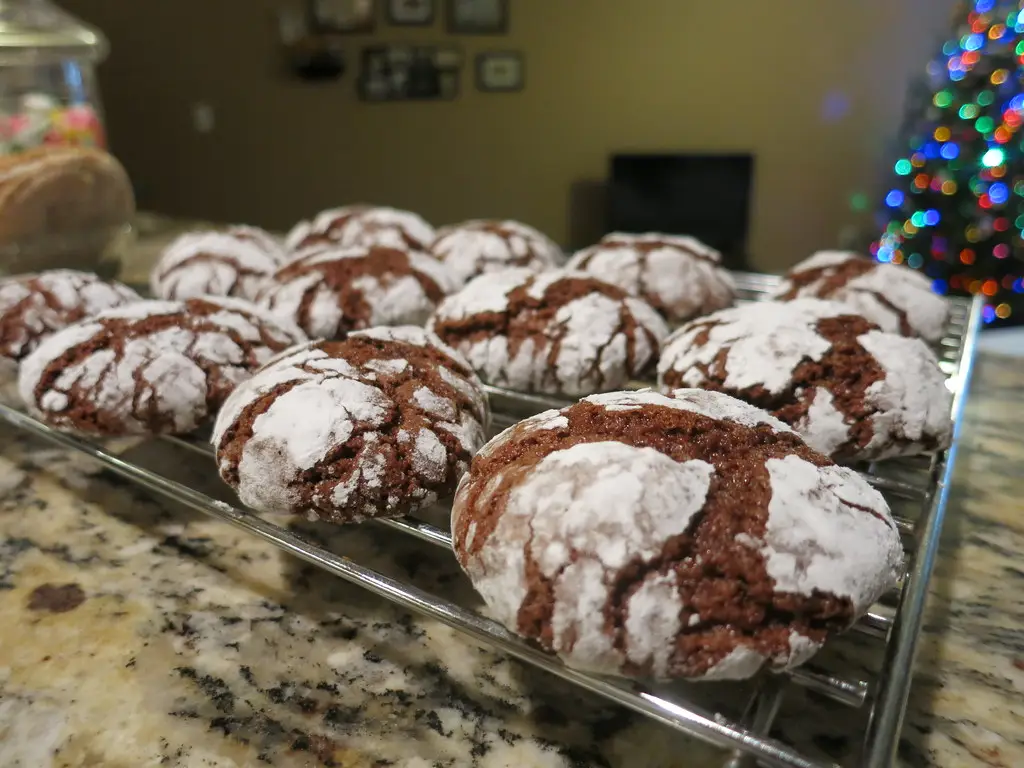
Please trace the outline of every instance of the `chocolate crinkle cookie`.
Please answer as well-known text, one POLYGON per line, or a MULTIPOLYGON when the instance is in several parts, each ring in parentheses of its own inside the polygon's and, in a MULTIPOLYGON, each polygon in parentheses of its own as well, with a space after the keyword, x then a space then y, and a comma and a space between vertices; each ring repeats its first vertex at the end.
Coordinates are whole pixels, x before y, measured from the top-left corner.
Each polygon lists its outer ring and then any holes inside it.
POLYGON ((860 314, 878 325, 882 330, 909 336, 917 336, 934 343, 943 337, 949 314, 949 303, 931 289, 931 281, 921 273, 907 267, 879 263, 852 252, 834 251, 820 251, 792 268, 772 295, 774 299, 784 301, 800 298, 817 298, 838 301, 851 306, 860 314))
POLYGON ((285 244, 288 249, 295 252, 313 245, 368 246, 383 245, 404 249, 426 250, 435 237, 435 229, 422 217, 412 212, 393 208, 364 205, 352 205, 323 211, 311 220, 298 223, 286 236, 285 244))
POLYGON ((261 303, 274 314, 297 324, 312 338, 339 338, 349 331, 378 326, 423 325, 442 298, 454 289, 454 282, 444 266, 426 254, 405 248, 382 246, 360 247, 310 246, 277 271, 261 298, 261 303))
POLYGON ((659 385, 663 392, 686 386, 721 391, 767 410, 792 427, 815 449, 841 461, 870 460, 926 452, 946 447, 951 439, 951 395, 935 354, 922 340, 885 332, 844 304, 803 298, 786 303, 760 302, 718 312, 680 327, 666 342, 659 364, 659 385))
POLYGON ((306 339, 299 329, 278 322, 254 306, 239 299, 205 297, 177 302, 155 300, 143 301, 99 314, 55 333, 21 363, 18 391, 31 410, 56 428, 101 436, 189 432, 212 418, 231 390, 276 353, 306 339))
POLYGON ((558 654, 568 665, 601 673, 650 678, 742 679, 764 668, 790 668, 807 661, 830 635, 847 628, 896 582, 903 564, 899 535, 883 497, 852 470, 832 464, 771 415, 720 393, 685 389, 670 397, 649 391, 613 393, 589 397, 570 407, 537 415, 503 432, 480 451, 459 487, 452 512, 453 544, 457 558, 495 617, 513 631, 558 654))
POLYGON ((522 267, 538 272, 555 267, 562 259, 561 249, 550 239, 534 228, 516 221, 484 220, 473 220, 441 228, 428 252, 446 265, 460 285, 479 275, 514 267, 522 267))
POLYGON ((484 438, 489 411, 478 379, 460 356, 420 327, 394 327, 354 332, 342 340, 313 342, 283 354, 235 391, 217 417, 213 437, 220 474, 246 505, 265 512, 290 512, 339 523, 353 522, 372 517, 400 516, 451 494, 484 438))
POLYGON ((569 262, 568 268, 586 271, 645 300, 670 321, 677 322, 730 306, 735 299, 735 284, 730 274, 722 268, 720 253, 692 237, 656 233, 636 234, 613 233, 606 236, 597 244, 578 252, 569 262))
POLYGON ((141 297, 131 288, 115 282, 105 282, 92 273, 61 269, 37 273, 18 275, 0 280, 0 356, 18 362, 55 331, 105 310, 140 301, 141 297))
POLYGON ((207 295, 236 297, 255 300, 272 274, 286 259, 285 252, 268 233, 252 227, 240 226, 221 231, 191 232, 180 236, 165 249, 150 275, 151 289, 155 296, 166 299, 184 299, 207 295))
POLYGON ((523 268, 481 275, 441 304, 431 319, 430 327, 447 343, 462 353, 486 383, 519 391, 569 395, 580 395, 618 388, 642 373, 655 360, 668 330, 664 320, 647 304, 618 287, 581 272, 554 270, 538 274, 523 268))

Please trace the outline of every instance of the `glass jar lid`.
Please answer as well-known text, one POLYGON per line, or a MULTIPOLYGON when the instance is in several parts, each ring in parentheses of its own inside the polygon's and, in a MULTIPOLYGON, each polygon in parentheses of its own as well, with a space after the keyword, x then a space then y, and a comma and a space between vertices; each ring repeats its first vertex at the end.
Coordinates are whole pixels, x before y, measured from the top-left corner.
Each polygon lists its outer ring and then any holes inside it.
POLYGON ((107 40, 101 32, 70 15, 48 0, 0 0, 0 66, 17 66, 52 63, 68 59, 77 59, 95 62, 105 57, 108 49, 107 40))

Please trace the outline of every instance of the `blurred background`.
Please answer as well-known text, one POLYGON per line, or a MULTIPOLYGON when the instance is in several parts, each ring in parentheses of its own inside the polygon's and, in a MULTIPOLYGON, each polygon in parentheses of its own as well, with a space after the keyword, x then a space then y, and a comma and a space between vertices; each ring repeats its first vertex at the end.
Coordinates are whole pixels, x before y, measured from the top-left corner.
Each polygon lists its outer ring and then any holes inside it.
MULTIPOLYGON (((111 42, 111 56, 99 69, 112 149, 130 171, 141 208, 218 221, 245 221, 280 230, 324 207, 362 200, 408 208, 439 224, 475 217, 509 217, 531 223, 570 249, 591 243, 608 229, 608 183, 614 154, 749 155, 751 162, 675 168, 676 195, 704 207, 722 197, 729 205, 718 216, 725 231, 750 231, 738 260, 758 270, 779 270, 819 249, 867 237, 879 192, 888 179, 909 86, 950 31, 951 0, 862 0, 852 3, 788 0, 784 3, 587 0, 510 0, 500 33, 451 32, 447 2, 434 0, 430 22, 420 26, 394 24, 389 0, 315 3, 327 22, 358 16, 360 4, 372 6, 372 28, 328 35, 345 69, 335 77, 305 79, 289 66, 287 45, 301 35, 298 18, 309 4, 270 0, 123 3, 110 0, 65 0, 62 7, 103 30, 111 42), (390 45, 447 47, 462 56, 452 97, 366 100, 358 87, 366 49, 390 45), (525 77, 513 91, 483 92, 476 81, 476 56, 490 51, 519 53, 525 77)), ((469 3, 465 13, 486 15, 488 3, 469 3)), ((643 184, 643 168, 625 168, 623 172, 643 184)))

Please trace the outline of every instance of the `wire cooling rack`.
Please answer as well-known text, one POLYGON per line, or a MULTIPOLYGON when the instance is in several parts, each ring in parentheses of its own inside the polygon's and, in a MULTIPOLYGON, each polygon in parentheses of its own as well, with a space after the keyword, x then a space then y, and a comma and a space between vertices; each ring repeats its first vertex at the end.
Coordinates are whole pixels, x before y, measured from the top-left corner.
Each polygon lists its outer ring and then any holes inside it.
MULTIPOLYGON (((884 596, 851 630, 869 638, 881 659, 880 671, 872 681, 808 666, 762 678, 753 688, 742 716, 731 718, 701 705, 680 690, 579 672, 526 642, 487 617, 332 553, 297 533, 271 523, 248 510, 217 501, 204 494, 118 457, 102 445, 57 431, 11 407, 0 404, 0 418, 26 432, 85 455, 136 484, 244 530, 297 557, 398 604, 450 626, 481 642, 673 729, 728 750, 724 765, 730 768, 754 764, 795 768, 825 768, 836 765, 807 757, 791 745, 767 737, 788 685, 797 685, 855 709, 869 707, 870 714, 859 764, 865 768, 885 768, 893 762, 907 703, 923 611, 947 505, 961 422, 974 359, 983 301, 954 298, 947 333, 935 347, 953 397, 954 444, 949 450, 928 456, 886 461, 857 467, 864 477, 887 497, 894 511, 910 565, 898 589, 884 596)), ((498 428, 543 410, 566 405, 566 401, 487 387, 498 428)), ((450 531, 412 517, 379 523, 433 546, 451 548, 450 531)), ((762 300, 779 278, 738 272, 736 276, 741 301, 762 300)), ((190 438, 162 438, 185 448, 212 458, 211 447, 190 438)))

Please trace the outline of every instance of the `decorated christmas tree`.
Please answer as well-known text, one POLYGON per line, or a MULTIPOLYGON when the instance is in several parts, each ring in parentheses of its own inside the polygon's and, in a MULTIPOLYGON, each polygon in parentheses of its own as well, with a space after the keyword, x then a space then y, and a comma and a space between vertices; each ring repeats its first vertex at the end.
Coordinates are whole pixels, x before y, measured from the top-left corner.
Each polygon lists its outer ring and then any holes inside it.
POLYGON ((929 98, 918 104, 912 98, 904 128, 908 139, 907 152, 894 163, 895 179, 887 188, 882 211, 883 234, 872 246, 874 258, 924 271, 939 293, 984 294, 988 300, 983 315, 987 323, 1024 323, 1024 131, 1024 0, 975 0, 965 6, 955 36, 943 45, 941 55, 928 66, 929 98))

